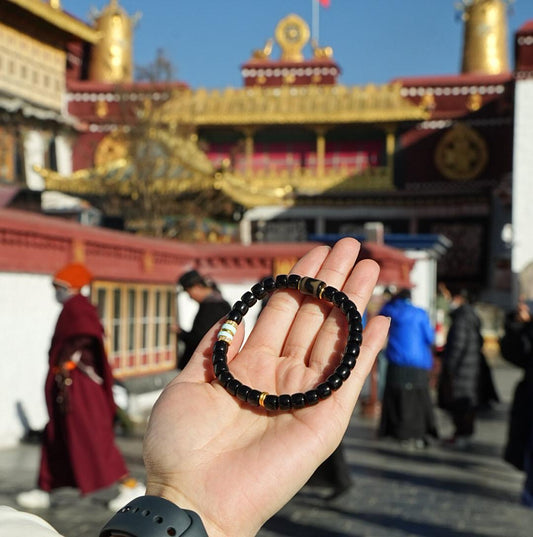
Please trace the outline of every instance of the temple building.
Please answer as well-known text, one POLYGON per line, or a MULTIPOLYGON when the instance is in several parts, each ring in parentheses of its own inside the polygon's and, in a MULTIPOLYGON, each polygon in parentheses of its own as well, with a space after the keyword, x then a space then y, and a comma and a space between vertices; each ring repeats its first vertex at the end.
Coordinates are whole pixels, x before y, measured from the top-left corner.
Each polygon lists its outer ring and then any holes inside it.
MULTIPOLYGON (((98 307, 108 335, 109 357, 118 378, 161 388, 161 374, 175 369, 176 340, 170 332, 174 318, 187 322, 192 308, 176 295, 175 284, 179 271, 194 267, 214 278, 231 301, 238 298, 245 288, 267 274, 284 272, 317 242, 330 243, 344 234, 366 239, 362 256, 376 259, 381 266, 379 288, 415 285, 430 301, 435 299, 436 277, 481 291, 483 299, 506 307, 519 290, 533 299, 533 247, 529 241, 533 126, 533 22, 527 22, 516 32, 512 67, 507 48, 507 3, 503 0, 462 1, 464 32, 461 72, 456 75, 399 78, 382 85, 345 86, 338 81, 342 69, 332 48, 312 41, 306 20, 289 12, 267 35, 259 37, 251 56, 242 58, 242 86, 208 91, 174 79, 162 56, 140 82, 134 78, 133 39, 136 18, 112 0, 86 24, 65 12, 59 0, 0 0, 0 282, 4 294, 0 317, 6 329, 0 341, 8 356, 23 356, 29 373, 22 379, 14 362, 0 381, 13 410, 18 400, 36 413, 27 417, 39 425, 45 411, 39 400, 49 334, 58 309, 50 290, 50 275, 66 261, 84 261, 95 276, 90 297, 98 307), (27 210, 62 215, 78 222, 29 214, 27 210), (29 324, 34 328, 30 343, 22 329, 29 324), (439 272, 420 271, 426 262, 439 272), (182 222, 189 212, 197 218, 182 222)), ((20 436, 21 424, 14 410, 0 432, 11 440, 20 436)))
MULTIPOLYGON (((311 57, 304 57, 311 37, 307 22, 296 14, 287 14, 241 66, 242 87, 217 90, 192 89, 180 82, 131 82, 132 20, 114 0, 97 18, 95 29, 104 28, 110 41, 118 31, 126 48, 117 58, 102 59, 118 48, 104 41, 92 46, 90 58, 81 48, 77 61, 82 70, 68 79, 68 112, 87 126, 79 136, 73 156, 73 174, 42 168, 47 187, 94 200, 109 190, 134 199, 139 196, 138 185, 146 183, 146 167, 131 152, 131 118, 149 118, 148 137, 166 160, 161 166, 150 165, 149 195, 174 201, 192 193, 211 191, 223 197, 226 214, 214 215, 219 224, 194 237, 222 242, 303 241, 311 238, 349 234, 364 236, 367 222, 381 222, 386 236, 440 235, 448 238, 452 245, 439 263, 439 279, 471 286, 498 300, 508 294, 511 284, 510 249, 502 239, 502 228, 511 221, 515 74, 508 61, 506 0, 479 0, 461 3, 464 26, 461 72, 456 75, 398 78, 384 85, 344 86, 337 81, 341 70, 332 47, 311 42, 311 57)), ((518 33, 514 58, 521 58, 528 48, 528 25, 518 33)), ((174 217, 171 204, 161 210, 162 231, 174 217)), ((125 224, 128 229, 139 229, 138 223, 125 224)))
POLYGON ((31 198, 32 192, 40 207, 40 194, 44 189, 44 179, 34 170, 34 165, 43 166, 65 174, 72 173, 71 147, 79 131, 79 119, 68 113, 65 106, 67 89, 65 84, 73 62, 71 47, 82 43, 88 46, 96 44, 99 38, 98 33, 93 27, 63 12, 57 0, 49 3, 27 0, 0 0, 0 184, 5 198, 13 199, 21 190, 26 190, 26 197, 31 198))

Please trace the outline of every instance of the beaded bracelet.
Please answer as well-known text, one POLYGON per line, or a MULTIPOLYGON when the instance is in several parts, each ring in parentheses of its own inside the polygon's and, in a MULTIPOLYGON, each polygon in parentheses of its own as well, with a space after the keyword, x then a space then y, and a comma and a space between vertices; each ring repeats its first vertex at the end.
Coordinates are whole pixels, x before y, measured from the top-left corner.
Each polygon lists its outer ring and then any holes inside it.
POLYGON ((220 384, 232 395, 254 407, 259 406, 271 411, 287 411, 314 405, 330 396, 332 392, 338 390, 349 376, 356 363, 362 341, 362 321, 361 316, 354 302, 350 300, 346 294, 318 279, 292 274, 266 278, 253 286, 233 306, 218 334, 213 350, 212 360, 215 376, 220 384), (348 338, 339 364, 331 375, 314 389, 301 393, 275 395, 253 389, 237 380, 228 369, 227 352, 240 323, 252 306, 278 289, 294 289, 305 295, 309 295, 331 303, 340 309, 346 316, 348 323, 348 338))

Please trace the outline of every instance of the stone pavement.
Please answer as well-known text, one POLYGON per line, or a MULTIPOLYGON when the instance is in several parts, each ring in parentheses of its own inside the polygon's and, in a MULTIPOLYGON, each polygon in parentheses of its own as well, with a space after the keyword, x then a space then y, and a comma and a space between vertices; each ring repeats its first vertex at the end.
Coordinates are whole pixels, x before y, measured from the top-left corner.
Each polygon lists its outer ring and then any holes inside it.
MULTIPOLYGON (((533 511, 518 504, 523 476, 500 459, 507 426, 507 413, 513 387, 520 374, 516 369, 499 364, 492 368, 502 401, 495 409, 480 416, 475 440, 469 451, 454 451, 436 444, 423 451, 408 451, 392 441, 375 440, 376 421, 355 414, 343 443, 355 485, 344 497, 331 502, 324 501, 324 490, 306 487, 286 506, 263 527, 258 537, 505 537, 531 537, 533 533, 533 511)), ((80 499, 73 490, 61 490, 55 494, 53 508, 38 513, 67 537, 87 537, 96 535, 110 515, 105 506, 106 501, 114 495, 114 488, 80 499)), ((38 446, 23 444, 15 449, 0 450, 0 504, 15 506, 14 498, 17 492, 33 487, 37 468, 39 452, 38 446)), ((141 437, 128 437, 117 440, 134 475, 142 479, 141 437)), ((451 432, 451 425, 445 415, 438 411, 440 433, 445 436, 451 432)))

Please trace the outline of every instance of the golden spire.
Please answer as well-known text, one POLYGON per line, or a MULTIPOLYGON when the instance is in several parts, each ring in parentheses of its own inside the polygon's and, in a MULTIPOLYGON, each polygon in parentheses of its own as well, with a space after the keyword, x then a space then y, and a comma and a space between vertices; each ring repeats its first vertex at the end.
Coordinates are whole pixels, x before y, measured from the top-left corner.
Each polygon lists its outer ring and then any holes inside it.
POLYGON ((499 74, 509 71, 507 36, 507 5, 513 0, 462 0, 456 7, 463 12, 464 28, 463 52, 461 73, 491 74, 499 74))
POLYGON ((133 80, 133 58, 132 47, 133 21, 119 4, 117 0, 110 0, 109 5, 95 15, 95 26, 102 36, 98 43, 93 47, 89 69, 89 80, 104 82, 128 82, 133 80))

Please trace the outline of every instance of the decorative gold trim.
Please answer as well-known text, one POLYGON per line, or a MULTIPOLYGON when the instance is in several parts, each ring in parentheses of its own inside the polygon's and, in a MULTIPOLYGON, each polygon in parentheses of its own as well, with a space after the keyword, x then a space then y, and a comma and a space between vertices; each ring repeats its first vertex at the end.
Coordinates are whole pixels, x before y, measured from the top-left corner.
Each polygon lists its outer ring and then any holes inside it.
POLYGON ((101 36, 101 34, 86 24, 72 17, 61 10, 39 0, 6 0, 20 7, 62 30, 93 44, 97 43, 101 36))
POLYGON ((254 207, 264 205, 294 206, 300 196, 319 196, 325 192, 336 193, 351 193, 368 190, 377 191, 386 191, 393 190, 392 171, 389 167, 374 167, 357 173, 350 174, 347 170, 331 170, 321 176, 317 175, 315 171, 307 168, 297 168, 290 171, 286 170, 276 173, 265 170, 258 170, 249 175, 241 175, 234 173, 220 173, 216 175, 216 186, 229 197, 246 207, 254 207))
POLYGON ((74 239, 72 244, 73 258, 73 262, 85 263, 86 259, 85 258, 86 254, 85 247, 85 242, 80 239, 74 239))
POLYGON ((466 106, 468 110, 473 112, 478 111, 481 107, 483 103, 483 98, 479 93, 475 93, 468 96, 466 102, 466 106))
POLYGON ((215 90, 177 90, 172 96, 155 114, 154 119, 163 123, 202 126, 225 125, 229 126, 268 125, 321 125, 356 123, 392 122, 409 120, 420 121, 430 118, 430 113, 422 106, 418 106, 401 96, 401 84, 394 84, 359 86, 285 86, 277 88, 255 86, 251 88, 228 88, 223 91, 215 90))

